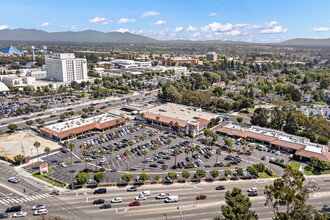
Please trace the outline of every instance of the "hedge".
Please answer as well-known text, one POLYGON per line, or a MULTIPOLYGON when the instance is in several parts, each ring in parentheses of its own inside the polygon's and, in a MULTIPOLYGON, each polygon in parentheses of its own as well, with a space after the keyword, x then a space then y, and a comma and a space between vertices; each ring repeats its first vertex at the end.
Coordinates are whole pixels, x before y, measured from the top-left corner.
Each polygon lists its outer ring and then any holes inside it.
POLYGON ((279 166, 283 168, 287 168, 285 167, 289 166, 282 163, 271 160, 269 160, 269 163, 271 163, 279 166))

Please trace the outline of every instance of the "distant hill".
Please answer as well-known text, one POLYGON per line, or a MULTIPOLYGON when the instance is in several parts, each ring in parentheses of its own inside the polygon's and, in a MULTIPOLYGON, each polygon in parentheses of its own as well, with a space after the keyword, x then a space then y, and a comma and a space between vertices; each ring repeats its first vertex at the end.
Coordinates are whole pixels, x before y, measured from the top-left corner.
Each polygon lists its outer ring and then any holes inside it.
POLYGON ((130 33, 128 32, 123 33, 119 32, 106 32, 108 33, 92 30, 74 32, 70 31, 62 32, 49 32, 33 29, 7 29, 3 30, 0 30, 0 41, 23 41, 46 42, 58 42, 99 43, 112 43, 135 44, 151 44, 155 43, 162 44, 184 44, 217 45, 260 45, 283 46, 313 46, 330 47, 330 38, 326 39, 305 39, 301 38, 293 39, 277 43, 269 43, 265 44, 257 43, 252 43, 241 41, 233 41, 211 40, 202 41, 182 40, 174 40, 164 41, 158 40, 144 36, 130 33))
POLYGON ((317 39, 299 38, 294 38, 296 39, 292 39, 278 43, 277 44, 277 45, 290 46, 321 46, 330 47, 330 38, 324 39, 317 39))
POLYGON ((10 29, 0 30, 0 40, 13 41, 33 41, 56 42, 83 42, 106 43, 153 43, 157 43, 160 41, 145 36, 133 34, 128 32, 123 33, 119 32, 110 32, 106 33, 92 30, 90 30, 75 32, 67 31, 69 32, 47 32, 39 30, 31 29, 16 29, 8 30, 10 29))

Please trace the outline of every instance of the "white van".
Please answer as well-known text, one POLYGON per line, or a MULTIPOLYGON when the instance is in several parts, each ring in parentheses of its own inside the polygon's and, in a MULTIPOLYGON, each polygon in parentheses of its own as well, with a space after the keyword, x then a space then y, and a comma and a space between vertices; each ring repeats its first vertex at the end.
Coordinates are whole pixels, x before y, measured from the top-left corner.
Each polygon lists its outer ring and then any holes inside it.
POLYGON ((168 196, 165 200, 166 203, 169 203, 178 202, 179 198, 178 196, 168 196))
POLYGON ((150 191, 144 191, 139 194, 146 196, 150 196, 150 191))

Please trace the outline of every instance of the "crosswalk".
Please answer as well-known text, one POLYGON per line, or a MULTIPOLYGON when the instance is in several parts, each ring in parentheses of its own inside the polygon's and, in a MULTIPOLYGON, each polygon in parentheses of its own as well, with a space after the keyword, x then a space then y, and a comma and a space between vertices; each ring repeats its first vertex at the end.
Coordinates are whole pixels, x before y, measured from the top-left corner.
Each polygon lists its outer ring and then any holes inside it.
POLYGON ((35 200, 46 198, 52 196, 48 193, 43 193, 45 194, 42 194, 31 196, 25 198, 21 197, 17 198, 10 198, 0 199, 0 203, 5 204, 14 203, 18 203, 29 202, 35 200))

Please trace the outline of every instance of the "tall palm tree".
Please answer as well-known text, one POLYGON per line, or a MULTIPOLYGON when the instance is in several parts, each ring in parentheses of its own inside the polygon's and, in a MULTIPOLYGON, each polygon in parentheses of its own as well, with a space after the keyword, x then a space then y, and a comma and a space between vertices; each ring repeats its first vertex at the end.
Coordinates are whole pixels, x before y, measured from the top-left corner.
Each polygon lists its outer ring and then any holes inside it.
POLYGON ((71 154, 71 163, 73 163, 72 159, 73 155, 73 152, 75 148, 75 144, 71 142, 70 142, 68 146, 69 150, 70 148, 71 154))
POLYGON ((155 144, 153 145, 155 153, 156 155, 156 152, 159 147, 159 145, 157 144, 155 144))
POLYGON ((109 149, 110 153, 111 152, 110 156, 110 160, 112 163, 112 158, 113 152, 115 148, 114 146, 110 146, 109 149))
POLYGON ((216 160, 216 164, 218 161, 218 156, 222 154, 220 153, 222 153, 220 148, 217 148, 216 151, 216 156, 217 154, 216 160))
POLYGON ((47 162, 49 165, 49 157, 48 156, 51 150, 49 147, 45 147, 47 148, 44 148, 44 151, 47 155, 47 162))
MULTIPOLYGON (((99 155, 103 157, 106 153, 106 152, 103 148, 101 151, 100 149, 99 155)), ((103 164, 102 162, 102 166, 103 168, 103 164)))
POLYGON ((134 131, 133 127, 130 127, 129 130, 131 134, 131 139, 133 139, 133 134, 135 130, 134 131))
POLYGON ((174 123, 174 127, 175 125, 177 132, 179 128, 179 123, 177 121, 174 123))
POLYGON ((89 153, 88 150, 84 149, 82 151, 82 155, 84 156, 85 160, 85 170, 87 168, 87 164, 86 157, 87 157, 89 153))
POLYGON ((159 126, 158 129, 161 135, 162 135, 163 130, 164 132, 164 127, 163 126, 159 126))
MULTIPOLYGON (((36 141, 35 141, 33 145, 33 146, 37 148, 37 155, 40 155, 38 153, 38 149, 41 145, 40 142, 36 141)), ((38 156, 38 160, 39 162, 39 158, 38 156)))
POLYGON ((119 125, 120 120, 118 119, 116 119, 115 123, 116 121, 116 127, 120 126, 119 125))
POLYGON ((143 133, 145 133, 146 124, 142 124, 141 127, 143 129, 143 133))
POLYGON ((174 148, 174 151, 173 151, 175 154, 175 162, 174 166, 176 167, 177 163, 177 157, 180 153, 180 151, 178 147, 174 148))
POLYGON ((174 122, 172 121, 169 122, 170 128, 171 131, 173 128, 174 122))
POLYGON ((156 116, 157 125, 161 125, 159 123, 160 117, 158 116, 156 116))
MULTIPOLYGON (((94 150, 93 152, 94 156, 98 157, 96 156, 98 156, 100 152, 98 150, 94 150)), ((97 158, 95 161, 96 167, 97 165, 97 158)))
POLYGON ((148 153, 148 150, 144 149, 143 151, 142 149, 142 153, 144 157, 143 170, 145 169, 145 162, 146 158, 145 158, 148 153))
POLYGON ((191 153, 191 149, 189 148, 185 148, 184 151, 186 154, 188 158, 190 151, 191 153))

